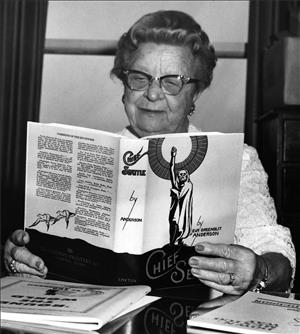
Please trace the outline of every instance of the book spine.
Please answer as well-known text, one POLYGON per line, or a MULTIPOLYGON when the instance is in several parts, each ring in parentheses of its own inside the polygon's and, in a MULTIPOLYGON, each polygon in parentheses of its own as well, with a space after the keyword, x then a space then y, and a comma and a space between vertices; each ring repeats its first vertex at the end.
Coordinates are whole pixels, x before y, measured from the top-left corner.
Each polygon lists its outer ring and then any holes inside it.
POLYGON ((133 254, 142 254, 143 248, 144 213, 145 208, 147 179, 148 159, 147 150, 148 152, 148 141, 122 138, 120 142, 118 186, 114 238, 114 252, 127 252, 133 254))

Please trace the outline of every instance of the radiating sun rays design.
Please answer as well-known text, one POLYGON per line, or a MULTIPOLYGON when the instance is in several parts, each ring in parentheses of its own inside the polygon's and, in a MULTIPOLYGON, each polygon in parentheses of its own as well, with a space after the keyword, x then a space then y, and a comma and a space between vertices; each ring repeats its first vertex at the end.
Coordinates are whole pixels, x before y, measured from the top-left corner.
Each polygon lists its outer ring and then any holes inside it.
POLYGON ((200 166, 204 159, 207 152, 208 144, 208 140, 207 136, 190 136, 185 138, 171 137, 165 138, 154 138, 150 139, 149 144, 148 153, 149 159, 149 163, 153 172, 161 178, 169 180, 170 178, 170 158, 169 158, 172 146, 177 147, 179 160, 183 157, 181 161, 180 161, 175 164, 175 169, 178 170, 186 169, 190 175, 200 166), (177 140, 180 140, 180 146, 175 144, 177 140), (188 141, 184 143, 182 141, 186 139, 188 141))

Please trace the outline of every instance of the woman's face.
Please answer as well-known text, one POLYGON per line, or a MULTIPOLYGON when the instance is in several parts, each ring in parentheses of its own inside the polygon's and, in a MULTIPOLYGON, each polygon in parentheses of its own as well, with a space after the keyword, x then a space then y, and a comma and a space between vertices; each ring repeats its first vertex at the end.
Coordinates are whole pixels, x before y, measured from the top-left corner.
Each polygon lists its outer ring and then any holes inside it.
MULTIPOLYGON (((188 114, 197 97, 196 88, 194 83, 185 84, 178 95, 167 95, 160 88, 158 80, 153 80, 151 84, 143 91, 135 91, 131 90, 125 85, 124 107, 130 124, 134 131, 141 137, 149 135, 182 132, 187 132, 188 126, 188 114)), ((196 71, 194 58, 191 52, 187 47, 150 43, 143 43, 139 47, 132 61, 130 70, 136 70, 141 71, 156 77, 173 74, 183 75, 187 77, 195 78, 196 71)))

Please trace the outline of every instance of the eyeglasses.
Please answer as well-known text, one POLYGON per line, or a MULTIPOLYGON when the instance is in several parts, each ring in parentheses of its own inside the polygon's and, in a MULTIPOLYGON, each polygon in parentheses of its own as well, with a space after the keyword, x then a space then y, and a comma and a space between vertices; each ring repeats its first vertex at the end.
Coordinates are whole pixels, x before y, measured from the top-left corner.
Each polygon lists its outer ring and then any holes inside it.
POLYGON ((175 74, 173 75, 167 75, 159 77, 153 77, 152 75, 145 73, 141 71, 133 70, 123 70, 124 77, 123 79, 128 88, 135 91, 142 91, 148 88, 155 79, 159 82, 159 85, 163 92, 168 95, 175 95, 179 94, 183 87, 187 84, 194 82, 199 82, 199 79, 194 79, 180 75, 175 74))

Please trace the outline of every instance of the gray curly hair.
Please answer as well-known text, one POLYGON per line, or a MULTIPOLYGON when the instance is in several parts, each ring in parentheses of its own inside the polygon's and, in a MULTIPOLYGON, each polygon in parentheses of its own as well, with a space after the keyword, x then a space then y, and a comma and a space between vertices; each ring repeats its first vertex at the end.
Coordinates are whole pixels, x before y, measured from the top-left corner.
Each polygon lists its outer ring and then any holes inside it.
POLYGON ((115 76, 123 81, 123 69, 129 69, 134 55, 140 43, 149 42, 169 44, 169 45, 188 46, 198 63, 196 76, 201 80, 197 88, 199 92, 205 89, 211 84, 213 76, 213 70, 216 65, 217 60, 214 48, 210 43, 208 36, 198 23, 189 15, 180 11, 168 10, 162 10, 147 14, 140 18, 127 32, 123 34, 119 40, 113 68, 111 71, 111 76, 115 76))

